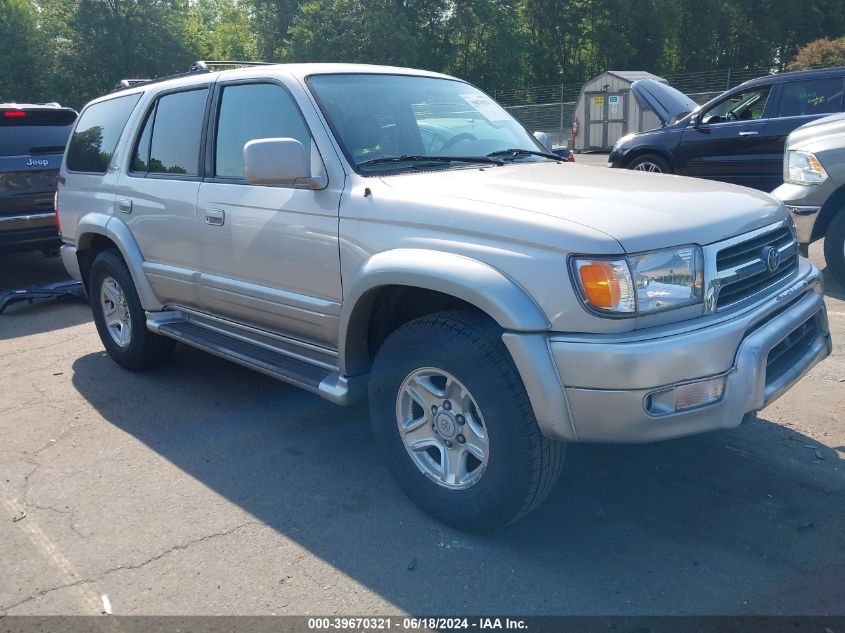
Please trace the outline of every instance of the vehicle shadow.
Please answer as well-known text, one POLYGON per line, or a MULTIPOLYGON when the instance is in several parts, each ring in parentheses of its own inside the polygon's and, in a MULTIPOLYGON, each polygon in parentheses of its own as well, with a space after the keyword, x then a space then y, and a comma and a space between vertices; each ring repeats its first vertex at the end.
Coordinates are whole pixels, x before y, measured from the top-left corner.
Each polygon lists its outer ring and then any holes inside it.
POLYGON ((824 289, 827 296, 842 300, 845 300, 845 288, 836 281, 828 267, 824 267, 822 271, 824 283, 824 289))
POLYGON ((734 430, 665 443, 639 446, 570 446, 562 482, 541 509, 519 522, 491 535, 464 535, 429 519, 399 492, 382 463, 363 406, 342 409, 311 395, 197 351, 179 347, 173 364, 155 373, 133 374, 117 369, 108 357, 99 353, 80 357, 74 364, 73 386, 106 419, 212 490, 401 609, 417 614, 504 613, 532 614, 845 613, 845 503, 845 465, 839 452, 782 426, 759 419, 734 430))

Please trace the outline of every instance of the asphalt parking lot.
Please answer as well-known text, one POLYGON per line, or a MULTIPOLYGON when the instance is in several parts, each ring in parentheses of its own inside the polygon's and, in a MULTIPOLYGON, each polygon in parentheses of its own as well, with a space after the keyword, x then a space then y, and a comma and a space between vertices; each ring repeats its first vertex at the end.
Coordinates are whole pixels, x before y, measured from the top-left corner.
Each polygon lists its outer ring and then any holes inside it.
MULTIPOLYGON (((652 445, 570 447, 562 481, 544 507, 521 522, 490 536, 466 536, 430 520, 400 493, 380 461, 364 408, 346 409, 202 353, 180 346, 173 364, 155 373, 135 374, 120 369, 104 353, 85 304, 69 303, 21 307, 0 317, 0 614, 92 614, 102 612, 105 594, 115 614, 612 614, 845 614, 845 296, 845 291, 828 277, 826 298, 835 344, 835 352, 783 398, 737 429, 652 445)), ((0 290, 64 278, 58 258, 0 255, 0 290)), ((819 243, 810 254, 823 267, 819 243)))

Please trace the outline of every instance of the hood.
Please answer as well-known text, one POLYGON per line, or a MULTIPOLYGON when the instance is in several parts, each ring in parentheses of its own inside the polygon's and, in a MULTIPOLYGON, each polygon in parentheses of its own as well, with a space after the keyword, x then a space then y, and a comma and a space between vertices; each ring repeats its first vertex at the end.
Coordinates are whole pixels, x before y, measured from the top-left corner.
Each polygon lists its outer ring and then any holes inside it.
POLYGON ((832 137, 845 136, 845 113, 839 113, 830 116, 815 120, 800 127, 793 131, 789 136, 786 143, 786 149, 798 149, 809 143, 828 139, 832 137))
MULTIPOLYGON (((460 209, 461 200, 490 207, 500 213, 512 209, 514 213, 541 214, 559 220, 562 232, 566 233, 566 222, 582 225, 614 238, 627 253, 693 243, 704 245, 761 227, 786 217, 783 205, 767 194, 746 188, 713 181, 565 163, 511 163, 501 167, 429 172, 382 177, 382 183, 395 191, 395 195, 410 201, 437 200, 460 209)), ((567 244, 571 250, 579 250, 579 245, 567 244)))
POLYGON ((698 106, 694 101, 681 92, 665 83, 650 79, 635 80, 631 85, 631 89, 640 104, 654 111, 664 126, 694 110, 698 106))

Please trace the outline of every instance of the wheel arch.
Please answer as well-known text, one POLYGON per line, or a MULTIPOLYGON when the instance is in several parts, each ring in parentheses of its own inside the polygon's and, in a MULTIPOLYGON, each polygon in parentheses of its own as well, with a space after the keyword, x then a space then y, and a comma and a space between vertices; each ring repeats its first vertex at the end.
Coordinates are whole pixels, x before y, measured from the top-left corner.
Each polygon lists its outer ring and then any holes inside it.
POLYGON ((398 325, 418 316, 453 307, 475 309, 485 314, 505 330, 529 332, 545 331, 551 327, 546 317, 527 292, 514 281, 490 265, 465 256, 421 249, 397 249, 376 254, 360 268, 344 299, 340 320, 339 358, 342 371, 349 376, 367 372, 373 356, 371 322, 378 310, 388 310, 398 325), (390 300, 398 309, 390 310, 390 300))
POLYGON ((641 156, 648 154, 655 154, 667 161, 667 162, 674 172, 675 168, 673 157, 665 149, 654 146, 645 146, 643 147, 636 147, 626 154, 622 162, 622 167, 627 169, 633 160, 641 156))
POLYGON ((845 212, 845 185, 842 185, 828 198, 822 207, 813 225, 811 236, 811 242, 815 241, 824 237, 835 216, 841 212, 845 212))
POLYGON ((110 216, 96 213, 89 213, 82 217, 77 227, 76 237, 77 259, 84 284, 88 287, 88 273, 96 255, 103 251, 113 248, 117 250, 128 267, 140 299, 142 307, 146 310, 159 310, 163 307, 156 297, 143 271, 143 257, 137 244, 126 225, 110 216))

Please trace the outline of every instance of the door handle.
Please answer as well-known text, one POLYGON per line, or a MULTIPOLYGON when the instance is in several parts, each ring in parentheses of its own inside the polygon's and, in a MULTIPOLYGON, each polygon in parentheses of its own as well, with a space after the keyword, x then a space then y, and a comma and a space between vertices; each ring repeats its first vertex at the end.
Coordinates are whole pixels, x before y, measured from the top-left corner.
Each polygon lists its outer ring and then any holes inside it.
POLYGON ((738 134, 739 136, 744 137, 758 135, 758 131, 740 131, 738 134))
POLYGON ((214 226, 222 226, 225 221, 225 213, 223 209, 207 209, 205 212, 205 220, 206 224, 214 226))
POLYGON ((132 209, 132 200, 128 199, 119 199, 117 202, 118 210, 123 213, 131 213, 132 209))

